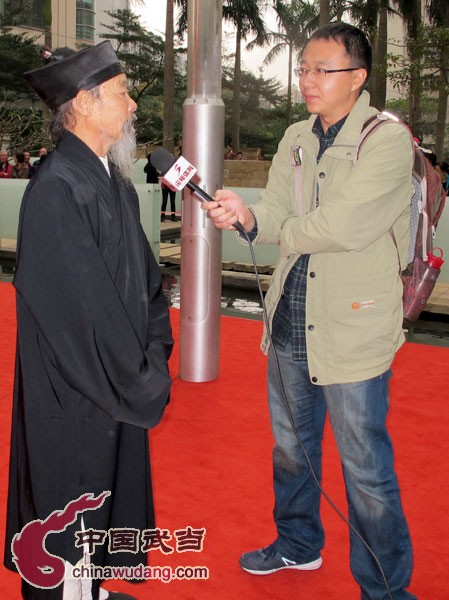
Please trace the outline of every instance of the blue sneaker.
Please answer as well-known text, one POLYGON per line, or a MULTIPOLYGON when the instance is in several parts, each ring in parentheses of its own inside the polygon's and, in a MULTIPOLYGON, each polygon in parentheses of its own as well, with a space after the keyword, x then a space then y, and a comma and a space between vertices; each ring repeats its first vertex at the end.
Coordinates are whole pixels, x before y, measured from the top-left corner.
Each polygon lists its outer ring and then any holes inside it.
POLYGON ((264 548, 243 554, 240 558, 239 563, 242 569, 254 575, 268 575, 284 569, 293 569, 306 571, 319 569, 323 562, 320 556, 316 560, 305 563, 300 563, 283 557, 279 552, 274 549, 273 544, 264 548))

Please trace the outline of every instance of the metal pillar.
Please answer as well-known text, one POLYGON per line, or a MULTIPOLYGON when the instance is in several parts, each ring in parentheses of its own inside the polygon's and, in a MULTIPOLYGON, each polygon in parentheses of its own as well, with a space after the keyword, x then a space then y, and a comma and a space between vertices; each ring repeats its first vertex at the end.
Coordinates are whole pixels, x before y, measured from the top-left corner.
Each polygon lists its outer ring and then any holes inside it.
MULTIPOLYGON (((181 237, 181 303, 179 375, 181 379, 194 382, 209 381, 218 378, 219 362, 221 296, 221 233, 206 216, 197 197, 185 187, 183 194, 181 237)), ((198 177, 193 180, 212 196, 223 185, 224 117, 224 106, 221 96, 221 52, 222 0, 188 0, 188 75, 187 98, 183 107, 183 124, 182 153, 198 170, 198 177)))

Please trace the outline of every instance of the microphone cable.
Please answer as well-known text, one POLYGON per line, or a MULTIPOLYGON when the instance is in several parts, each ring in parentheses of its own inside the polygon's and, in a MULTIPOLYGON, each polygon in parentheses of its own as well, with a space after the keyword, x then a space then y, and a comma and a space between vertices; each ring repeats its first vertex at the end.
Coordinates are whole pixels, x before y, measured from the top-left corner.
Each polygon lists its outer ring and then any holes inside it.
POLYGON ((313 479, 321 494, 336 513, 345 523, 361 542, 373 559, 381 575, 389 600, 393 600, 392 592, 388 582, 387 578, 380 562, 374 551, 360 533, 349 521, 337 506, 324 489, 321 484, 314 468, 309 454, 303 443, 295 425, 293 416, 288 401, 283 381, 276 349, 272 339, 269 321, 259 274, 257 267, 257 263, 253 245, 246 230, 239 224, 238 231, 243 234, 249 246, 252 261, 259 294, 261 299, 263 319, 271 349, 273 354, 276 372, 280 386, 282 396, 291 426, 292 430, 299 445, 305 457, 313 479))

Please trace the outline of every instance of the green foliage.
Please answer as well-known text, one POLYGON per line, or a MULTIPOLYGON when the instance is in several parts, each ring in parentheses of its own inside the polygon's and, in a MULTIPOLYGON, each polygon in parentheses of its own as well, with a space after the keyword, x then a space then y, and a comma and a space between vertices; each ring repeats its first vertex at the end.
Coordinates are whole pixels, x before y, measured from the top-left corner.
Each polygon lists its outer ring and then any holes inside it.
POLYGON ((41 107, 31 106, 26 106, 25 102, 19 103, 12 98, 11 95, 5 94, 0 99, 0 147, 4 146, 11 152, 20 149, 25 149, 31 152, 36 151, 43 145, 49 145, 48 137, 43 132, 43 116, 41 107))
POLYGON ((305 103, 296 103, 293 107, 293 113, 292 122, 294 123, 308 119, 310 116, 310 114, 307 109, 305 103))
POLYGON ((25 96, 31 96, 33 93, 22 78, 22 74, 26 71, 42 66, 34 40, 28 38, 23 34, 13 34, 9 28, 0 27, 0 91, 7 92, 12 92, 16 95, 25 96))
POLYGON ((113 11, 106 11, 108 15, 114 19, 113 24, 104 27, 110 31, 101 35, 102 38, 114 41, 117 49, 117 54, 123 65, 129 80, 133 98, 137 101, 145 94, 160 94, 162 89, 164 47, 164 40, 159 36, 147 31, 141 26, 137 16, 128 9, 113 11))
MULTIPOLYGON (((139 98, 138 107, 136 114, 137 118, 136 127, 137 140, 140 145, 159 143, 163 142, 163 128, 164 106, 162 89, 157 93, 145 93, 139 98)), ((178 74, 175 80, 175 137, 180 137, 182 130, 182 107, 186 93, 186 84, 185 79, 178 74)))
MULTIPOLYGON (((240 125, 240 133, 241 147, 261 147, 266 155, 274 154, 285 129, 285 115, 286 107, 285 100, 277 95, 280 84, 275 78, 265 79, 261 76, 257 76, 247 71, 242 71, 240 92, 241 100, 240 125)), ((223 70, 222 89, 222 94, 225 105, 225 139, 228 143, 232 138, 232 116, 233 70, 226 66, 223 70)))
POLYGON ((51 0, 6 0, 4 3, 4 14, 0 16, 0 25, 7 26, 25 26, 38 28, 43 27, 45 24, 46 3, 51 0))
POLYGON ((42 107, 38 103, 38 108, 32 105, 32 100, 36 100, 36 96, 21 77, 24 72, 42 66, 34 40, 18 34, 11 33, 11 29, 3 26, 0 30, 0 145, 3 145, 12 150, 21 148, 36 149, 42 145, 42 107))
MULTIPOLYGON (((418 137, 426 139, 425 138, 434 134, 435 115, 437 111, 437 98, 428 97, 423 99, 421 108, 422 110, 422 124, 421 129, 418 133, 418 137)), ((399 117, 404 123, 409 124, 409 103, 407 98, 387 101, 386 110, 399 117)))
MULTIPOLYGON (((400 90, 407 89, 410 83, 413 72, 419 72, 425 93, 431 93, 437 91, 441 85, 441 81, 439 77, 441 69, 449 70, 449 65, 441 65, 441 57, 444 49, 448 47, 449 43, 449 28, 445 27, 421 26, 417 38, 408 41, 408 47, 410 55, 421 57, 419 63, 415 62, 411 63, 408 56, 393 55, 393 54, 388 55, 388 63, 389 69, 388 76, 394 87, 400 90)), ((446 80, 446 88, 449 94, 449 87, 447 77, 446 80)))
MULTIPOLYGON (((121 60, 130 85, 130 94, 138 104, 136 128, 138 144, 144 144, 162 140, 164 107, 163 97, 164 55, 165 44, 163 38, 144 29, 141 25, 137 16, 129 9, 106 12, 113 20, 112 25, 105 26, 109 31, 100 37, 115 41, 118 56, 121 60)), ((182 103, 185 97, 186 79, 175 69, 175 127, 177 131, 181 131, 182 103)))

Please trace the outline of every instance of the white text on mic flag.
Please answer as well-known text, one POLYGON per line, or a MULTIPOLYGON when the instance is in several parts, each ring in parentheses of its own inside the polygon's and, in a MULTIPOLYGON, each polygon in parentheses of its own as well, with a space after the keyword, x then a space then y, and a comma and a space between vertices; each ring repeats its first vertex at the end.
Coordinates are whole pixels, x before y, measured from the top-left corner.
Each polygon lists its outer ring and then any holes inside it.
POLYGON ((164 176, 160 178, 162 182, 166 184, 170 188, 176 191, 181 191, 195 174, 197 169, 182 156, 181 155, 167 172, 166 172, 164 176))

